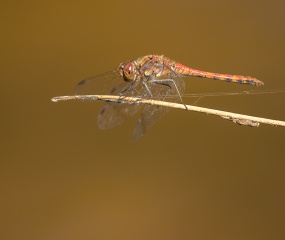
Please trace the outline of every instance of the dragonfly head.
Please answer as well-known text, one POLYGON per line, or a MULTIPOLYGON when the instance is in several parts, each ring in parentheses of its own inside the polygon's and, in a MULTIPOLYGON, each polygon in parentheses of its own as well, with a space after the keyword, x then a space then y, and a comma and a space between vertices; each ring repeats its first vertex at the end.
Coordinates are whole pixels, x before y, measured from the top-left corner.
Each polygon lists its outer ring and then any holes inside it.
POLYGON ((119 75, 126 81, 131 81, 135 80, 136 72, 136 67, 134 63, 129 61, 121 64, 120 63, 119 70, 119 75))

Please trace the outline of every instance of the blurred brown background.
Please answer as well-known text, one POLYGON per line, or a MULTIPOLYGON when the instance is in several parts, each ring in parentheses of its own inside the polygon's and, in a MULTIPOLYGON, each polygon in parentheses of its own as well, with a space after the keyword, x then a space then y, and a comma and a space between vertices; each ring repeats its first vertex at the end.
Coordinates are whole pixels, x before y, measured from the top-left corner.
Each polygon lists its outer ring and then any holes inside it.
MULTIPOLYGON (((150 1, 87 1, 5 1, 0 2, 1 50, 1 162, 0 239, 7 239, 180 239, 285 239, 285 192, 284 129, 263 125, 258 128, 242 127, 217 117, 173 109, 140 140, 132 143, 131 134, 137 118, 131 119, 121 126, 112 130, 102 131, 96 127, 97 114, 104 103, 72 101, 54 103, 49 100, 54 96, 73 94, 74 87, 81 79, 113 69, 121 62, 149 54, 163 54, 193 68, 223 73, 250 75, 265 82, 265 86, 257 89, 271 89, 284 88, 285 38, 285 2, 278 0, 250 1, 202 0, 150 1)), ((284 104, 285 94, 264 94, 205 98, 197 103, 201 106, 281 120, 285 120, 284 104)), ((246 86, 196 78, 186 78, 187 93, 256 90, 254 86, 246 86)), ((196 100, 188 98, 184 101, 190 104, 196 100)))

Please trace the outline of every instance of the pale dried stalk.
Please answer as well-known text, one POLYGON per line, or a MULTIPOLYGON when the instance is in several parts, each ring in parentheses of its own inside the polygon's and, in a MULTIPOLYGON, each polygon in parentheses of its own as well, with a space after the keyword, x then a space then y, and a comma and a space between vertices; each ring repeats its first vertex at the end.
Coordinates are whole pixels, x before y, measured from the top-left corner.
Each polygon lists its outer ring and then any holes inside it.
MULTIPOLYGON (((133 97, 127 97, 108 95, 76 95, 74 96, 63 96, 55 97, 51 99, 54 102, 69 100, 77 100, 75 99, 84 100, 99 100, 113 102, 121 103, 138 104, 147 104, 161 106, 186 110, 185 105, 176 103, 146 99, 139 98, 133 97)), ((186 105, 187 110, 219 116, 228 120, 230 120, 237 124, 257 127, 261 123, 270 125, 275 126, 281 126, 285 127, 285 121, 273 120, 264 118, 256 117, 229 112, 211 109, 200 107, 190 105, 186 105)))

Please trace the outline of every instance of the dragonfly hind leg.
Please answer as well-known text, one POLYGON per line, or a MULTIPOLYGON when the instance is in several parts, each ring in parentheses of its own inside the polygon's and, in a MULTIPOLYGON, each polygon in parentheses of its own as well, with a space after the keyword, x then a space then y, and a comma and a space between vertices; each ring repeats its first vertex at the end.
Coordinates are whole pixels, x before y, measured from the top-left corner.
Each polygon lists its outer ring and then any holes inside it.
POLYGON ((171 85, 168 83, 172 83, 175 87, 175 91, 176 89, 177 94, 179 97, 181 102, 185 107, 186 110, 188 110, 188 109, 183 100, 176 84, 174 80, 172 79, 160 79, 158 80, 152 80, 153 83, 159 84, 167 86, 171 88, 171 85))

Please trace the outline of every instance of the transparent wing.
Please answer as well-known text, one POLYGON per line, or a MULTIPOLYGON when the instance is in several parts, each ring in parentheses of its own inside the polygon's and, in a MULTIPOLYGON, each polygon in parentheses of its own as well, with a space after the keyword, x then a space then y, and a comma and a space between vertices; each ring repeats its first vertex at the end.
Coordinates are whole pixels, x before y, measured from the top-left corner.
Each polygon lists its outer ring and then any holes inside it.
MULTIPOLYGON (((154 81, 148 81, 147 86, 152 95, 150 96, 142 82, 125 82, 118 74, 116 70, 88 78, 79 82, 75 90, 75 95, 105 95, 117 95, 133 97, 137 97, 153 99, 172 102, 181 102, 179 94, 182 95, 185 89, 184 82, 178 75, 173 74, 170 76, 172 80, 168 79, 157 79, 154 81)), ((106 103, 99 113, 98 118, 98 126, 102 129, 112 128, 124 122, 127 118, 133 116, 144 106, 140 104, 116 103, 106 103)), ((144 135, 152 125, 156 123, 170 108, 146 105, 137 123, 133 133, 133 139, 135 140, 144 135)), ((162 68, 166 66, 161 66, 162 68)))
MULTIPOLYGON (((181 103, 181 97, 185 90, 185 85, 183 80, 177 75, 171 75, 172 79, 157 79, 161 81, 153 82, 149 82, 148 85, 150 91, 153 99, 158 100, 177 103, 175 102, 181 103)), ((133 134, 133 140, 136 140, 144 135, 149 129, 153 125, 167 113, 171 109, 166 107, 158 106, 146 105, 139 119, 136 124, 133 134)))
MULTIPOLYGON (((105 104, 105 105, 100 112, 98 116, 98 127, 102 129, 105 129, 112 128, 124 122, 127 118, 132 116, 134 115, 143 107, 142 104, 132 103, 133 104, 125 103, 111 103, 112 102, 105 104)), ((146 96, 146 92, 145 88, 142 87, 141 83, 139 83, 134 86, 128 86, 127 90, 123 89, 123 96, 130 97, 144 97, 146 96)))
POLYGON ((103 74, 94 76, 83 80, 78 83, 75 89, 75 94, 78 95, 93 95, 91 94, 98 95, 104 95, 117 94, 125 88, 127 87, 128 83, 123 80, 118 74, 116 70, 115 70, 103 74))
POLYGON ((107 129, 115 127, 121 124, 129 117, 133 115, 139 110, 137 106, 119 103, 109 103, 104 105, 104 106, 99 113, 98 116, 97 122, 100 129, 107 129))
MULTIPOLYGON (((132 89, 133 82, 126 82, 118 75, 116 70, 102 74, 94 76, 83 80, 76 85, 75 94, 78 95, 114 95, 133 96, 137 93, 132 89)), ((98 127, 102 129, 112 128, 120 124, 127 118, 135 114, 139 110, 139 106, 134 104, 114 103, 107 103, 101 110, 98 115, 98 127)))

